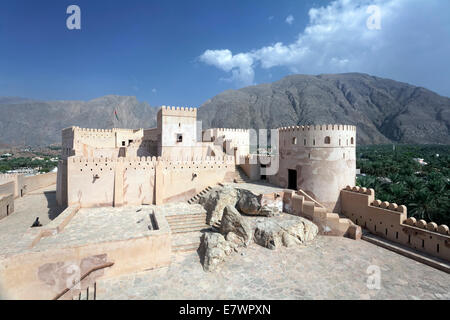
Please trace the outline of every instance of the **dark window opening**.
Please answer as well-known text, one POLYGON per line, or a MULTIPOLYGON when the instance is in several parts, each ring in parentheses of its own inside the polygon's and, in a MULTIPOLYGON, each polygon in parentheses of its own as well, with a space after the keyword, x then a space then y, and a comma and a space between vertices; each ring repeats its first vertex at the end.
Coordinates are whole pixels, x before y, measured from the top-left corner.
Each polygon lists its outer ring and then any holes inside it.
POLYGON ((125 141, 122 141, 122 146, 125 146, 125 141))
POLYGON ((297 139, 298 138, 294 137, 292 139, 292 144, 295 144, 293 145, 297 144, 297 139))
POLYGON ((9 205, 7 205, 6 208, 6 214, 8 217, 9 213, 9 205))
POLYGON ((128 144, 130 144, 134 141, 130 139, 129 141, 128 139, 128 144))
POLYGON ((327 137, 325 137, 324 143, 326 144, 330 144, 331 143, 331 139, 328 135, 327 137))
POLYGON ((181 143, 183 139, 182 134, 177 134, 177 143, 181 143))

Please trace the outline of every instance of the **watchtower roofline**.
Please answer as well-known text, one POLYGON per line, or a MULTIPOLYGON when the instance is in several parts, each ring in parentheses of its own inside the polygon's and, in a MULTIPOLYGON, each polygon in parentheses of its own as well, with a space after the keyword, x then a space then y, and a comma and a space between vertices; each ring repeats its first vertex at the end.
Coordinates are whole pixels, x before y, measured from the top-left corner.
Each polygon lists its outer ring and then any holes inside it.
POLYGON ((170 116, 185 117, 189 117, 196 118, 197 116, 197 108, 187 107, 162 106, 158 111, 158 116, 162 115, 163 116, 170 116))

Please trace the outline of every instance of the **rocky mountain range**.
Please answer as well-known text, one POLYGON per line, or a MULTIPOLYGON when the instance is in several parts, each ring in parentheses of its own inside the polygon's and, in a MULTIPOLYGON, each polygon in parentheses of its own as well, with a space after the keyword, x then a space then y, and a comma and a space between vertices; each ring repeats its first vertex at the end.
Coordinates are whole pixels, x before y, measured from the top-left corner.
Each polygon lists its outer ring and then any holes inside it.
MULTIPOLYGON (((214 127, 243 128, 275 128, 285 126, 315 124, 351 124, 357 126, 357 143, 362 144, 393 143, 450 144, 450 98, 441 96, 427 89, 391 80, 358 73, 313 75, 292 75, 275 82, 226 91, 221 93, 205 102, 199 109, 198 116, 203 122, 203 128, 214 127)), ((151 107, 148 103, 140 102, 134 97, 111 95, 88 101, 38 101, 24 98, 0 97, 0 143, 11 145, 46 145, 60 142, 62 129, 73 125, 91 128, 110 128, 114 127, 135 128, 148 128, 156 126, 157 107, 151 107), (114 111, 116 109, 119 121, 115 120, 114 111)))
POLYGON ((398 143, 412 143, 427 144, 431 143, 450 144, 450 98, 444 97, 426 89, 395 81, 356 73, 311 76, 307 75, 292 75, 272 83, 256 85, 236 90, 225 91, 204 103, 199 111, 199 117, 207 127, 254 128, 276 128, 284 126, 316 124, 349 124, 357 126, 357 144, 398 143))

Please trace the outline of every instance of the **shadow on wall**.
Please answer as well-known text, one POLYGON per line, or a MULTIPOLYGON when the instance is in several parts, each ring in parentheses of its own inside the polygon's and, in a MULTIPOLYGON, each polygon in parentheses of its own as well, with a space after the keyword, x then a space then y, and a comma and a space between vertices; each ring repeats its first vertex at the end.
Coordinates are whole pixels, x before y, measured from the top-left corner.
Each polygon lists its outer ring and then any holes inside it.
POLYGON ((56 200, 56 191, 45 191, 44 194, 46 198, 47 202, 48 214, 48 219, 53 220, 58 217, 60 213, 64 211, 64 207, 59 207, 56 200))

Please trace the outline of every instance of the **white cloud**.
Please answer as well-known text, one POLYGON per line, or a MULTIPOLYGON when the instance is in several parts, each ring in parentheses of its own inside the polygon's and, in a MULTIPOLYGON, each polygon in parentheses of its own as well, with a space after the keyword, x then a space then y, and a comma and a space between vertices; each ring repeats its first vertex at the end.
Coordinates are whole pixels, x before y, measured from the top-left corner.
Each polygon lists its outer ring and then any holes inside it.
POLYGON ((156 88, 152 88, 151 92, 152 90, 152 93, 156 93, 157 91, 157 89, 156 88))
POLYGON ((269 16, 268 19, 270 21, 272 21, 274 18, 274 16, 269 16))
POLYGON ((295 19, 294 18, 292 15, 290 15, 286 18, 285 22, 290 25, 294 22, 295 19))
POLYGON ((309 9, 309 23, 293 42, 286 44, 280 42, 247 52, 233 54, 229 49, 217 50, 207 50, 201 55, 200 60, 231 74, 229 79, 245 85, 254 84, 255 68, 268 69, 274 67, 285 67, 290 72, 311 74, 343 72, 364 72, 410 82, 419 85, 441 88, 448 91, 450 87, 449 79, 450 67, 448 60, 450 53, 450 44, 449 39, 450 21, 447 16, 450 11, 450 1, 429 0, 425 1, 415 0, 337 0, 324 7, 309 9), (381 30, 375 30, 367 28, 367 20, 371 17, 367 10, 370 5, 378 5, 381 13, 381 30))
POLYGON ((224 71, 232 73, 231 77, 225 80, 235 81, 244 85, 248 85, 253 83, 254 75, 253 63, 254 61, 251 54, 243 53, 233 55, 231 51, 227 49, 222 50, 206 50, 200 57, 200 61, 205 63, 216 67, 224 71))

